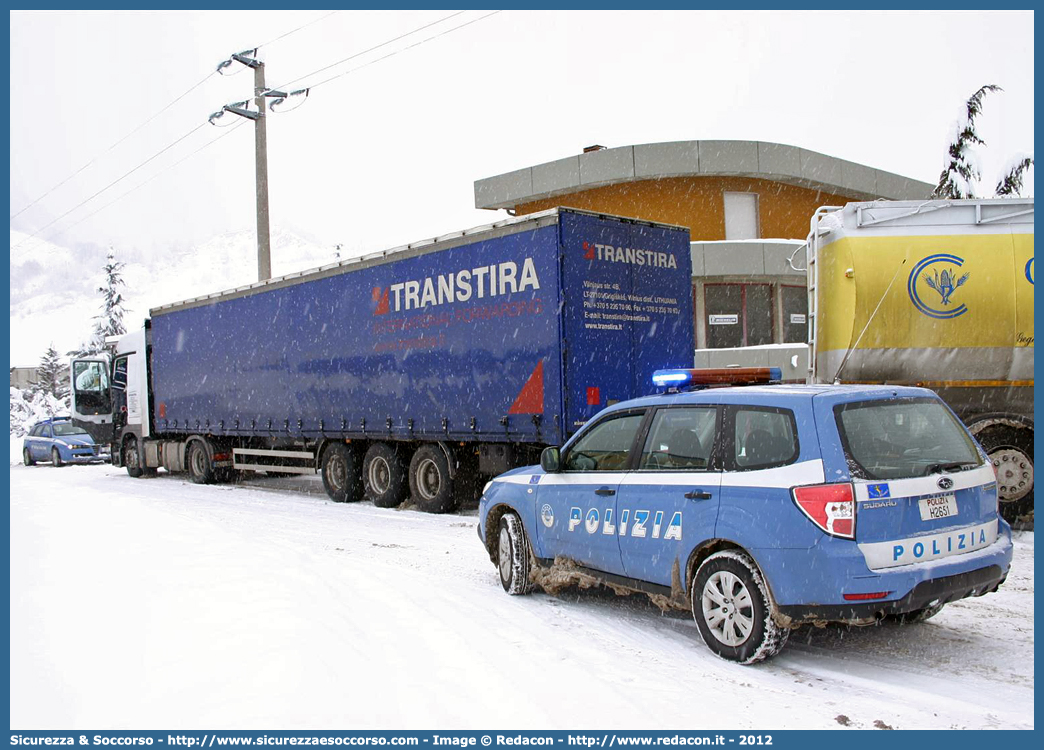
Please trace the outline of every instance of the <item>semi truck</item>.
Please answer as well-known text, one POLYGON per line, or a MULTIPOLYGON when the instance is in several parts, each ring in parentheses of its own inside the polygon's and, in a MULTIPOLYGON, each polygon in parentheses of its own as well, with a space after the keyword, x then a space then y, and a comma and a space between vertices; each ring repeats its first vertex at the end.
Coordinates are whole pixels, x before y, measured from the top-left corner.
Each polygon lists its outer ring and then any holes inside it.
POLYGON ((813 217, 806 247, 809 312, 809 382, 876 383, 926 386, 936 391, 964 421, 991 458, 997 477, 1001 513, 1009 522, 1033 517, 1034 375, 1034 199, 887 201, 862 202, 819 209, 813 217))
POLYGON ((395 507, 409 497, 422 511, 451 511, 487 477, 536 461, 543 446, 559 445, 604 406, 649 392, 653 370, 690 363, 693 339, 689 234, 686 228, 568 209, 554 209, 214 294, 153 308, 141 328, 119 339, 111 357, 82 357, 71 362, 74 420, 112 444, 113 462, 137 478, 157 471, 186 472, 194 483, 230 482, 243 471, 320 475, 329 498, 341 502, 367 498, 380 507, 395 507))

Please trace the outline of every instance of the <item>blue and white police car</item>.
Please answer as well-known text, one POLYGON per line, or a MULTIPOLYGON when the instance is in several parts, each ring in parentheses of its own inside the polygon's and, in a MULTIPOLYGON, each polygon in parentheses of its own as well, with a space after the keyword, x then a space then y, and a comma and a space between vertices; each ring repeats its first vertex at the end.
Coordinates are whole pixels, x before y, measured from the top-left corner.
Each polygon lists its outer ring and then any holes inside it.
POLYGON ((930 390, 909 387, 769 385, 780 373, 767 367, 738 369, 657 371, 654 382, 669 392, 615 404, 601 412, 561 448, 545 448, 540 464, 499 475, 484 488, 478 532, 508 594, 527 594, 548 570, 576 571, 616 587, 656 595, 656 602, 691 611, 704 641, 716 655, 748 665, 774 655, 784 646, 791 629, 804 623, 841 622, 864 625, 889 616, 913 623, 934 616, 949 602, 995 591, 1007 575, 1012 558, 1011 529, 998 514, 997 482, 991 463, 951 410, 930 390))
POLYGON ((83 428, 73 424, 69 417, 53 417, 36 423, 23 440, 23 461, 26 466, 35 465, 37 461, 50 461, 55 468, 70 464, 80 464, 109 462, 109 445, 97 444, 83 428))

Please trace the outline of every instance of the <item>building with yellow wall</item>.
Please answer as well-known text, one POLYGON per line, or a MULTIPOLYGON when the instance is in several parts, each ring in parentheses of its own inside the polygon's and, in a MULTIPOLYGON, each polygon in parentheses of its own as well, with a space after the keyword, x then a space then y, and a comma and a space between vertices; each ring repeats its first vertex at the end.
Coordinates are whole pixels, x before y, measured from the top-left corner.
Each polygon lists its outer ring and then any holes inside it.
POLYGON ((697 349, 803 342, 807 338, 804 274, 789 262, 808 234, 811 217, 819 206, 878 199, 902 200, 928 198, 933 185, 793 146, 765 142, 716 140, 645 144, 615 148, 591 147, 576 155, 475 181, 475 207, 523 215, 559 205, 689 227, 692 241, 694 311, 697 349))

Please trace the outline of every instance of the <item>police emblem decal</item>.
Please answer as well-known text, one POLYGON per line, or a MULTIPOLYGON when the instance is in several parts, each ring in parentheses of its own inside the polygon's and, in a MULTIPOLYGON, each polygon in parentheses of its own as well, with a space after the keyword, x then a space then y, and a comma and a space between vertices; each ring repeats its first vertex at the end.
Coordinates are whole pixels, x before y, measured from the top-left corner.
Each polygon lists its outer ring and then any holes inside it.
POLYGON ((868 495, 869 499, 890 498, 890 489, 888 483, 883 483, 881 484, 871 484, 867 485, 868 495))
POLYGON ((908 294, 913 304, 922 313, 935 319, 950 319, 958 317, 968 311, 968 307, 962 302, 956 302, 951 298, 970 278, 970 272, 959 272, 965 260, 953 254, 937 253, 921 259, 913 268, 908 279, 908 294), (932 267, 938 264, 946 264, 941 267, 932 267))
POLYGON ((554 523, 554 513, 550 504, 544 504, 541 509, 540 515, 541 521, 546 528, 551 528, 554 523))

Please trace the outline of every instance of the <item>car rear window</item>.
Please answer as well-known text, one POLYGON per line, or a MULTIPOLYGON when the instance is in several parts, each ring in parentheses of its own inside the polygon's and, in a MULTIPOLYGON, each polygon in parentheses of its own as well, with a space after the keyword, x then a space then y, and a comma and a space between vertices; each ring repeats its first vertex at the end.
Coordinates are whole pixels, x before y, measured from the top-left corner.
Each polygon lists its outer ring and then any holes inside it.
POLYGON ((880 400, 841 404, 834 407, 836 420, 851 470, 856 477, 871 479, 893 479, 923 476, 943 470, 954 471, 980 466, 982 461, 974 443, 963 426, 943 403, 930 398, 880 400))

